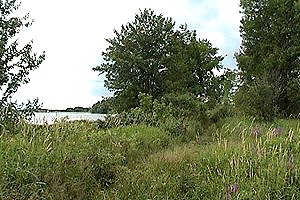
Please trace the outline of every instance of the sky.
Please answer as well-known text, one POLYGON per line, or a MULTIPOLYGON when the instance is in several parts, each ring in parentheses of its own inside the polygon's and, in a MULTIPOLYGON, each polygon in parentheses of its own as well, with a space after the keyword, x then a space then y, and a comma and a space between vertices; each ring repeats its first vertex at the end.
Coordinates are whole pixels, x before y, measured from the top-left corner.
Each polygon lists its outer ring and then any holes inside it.
POLYGON ((93 71, 92 68, 101 64, 102 60, 101 53, 109 46, 104 38, 112 38, 114 29, 119 30, 121 25, 133 21, 135 15, 139 13, 139 9, 151 8, 157 14, 161 14, 165 17, 172 17, 177 26, 186 23, 191 30, 197 30, 198 38, 210 40, 214 47, 219 48, 219 54, 226 56, 222 64, 228 68, 235 68, 234 52, 238 52, 241 40, 239 35, 240 15, 239 0, 111 0, 107 1, 95 0, 23 0, 19 10, 19 14, 30 12, 30 16, 34 21, 33 25, 23 31, 20 35, 20 41, 27 42, 33 39, 34 52, 41 53, 45 51, 46 58, 39 68, 31 72, 29 76, 31 81, 27 84, 20 87, 14 98, 20 102, 25 102, 29 99, 38 98, 43 107, 49 109, 64 109, 77 106, 90 107, 104 96, 113 95, 104 86, 104 77, 93 71))

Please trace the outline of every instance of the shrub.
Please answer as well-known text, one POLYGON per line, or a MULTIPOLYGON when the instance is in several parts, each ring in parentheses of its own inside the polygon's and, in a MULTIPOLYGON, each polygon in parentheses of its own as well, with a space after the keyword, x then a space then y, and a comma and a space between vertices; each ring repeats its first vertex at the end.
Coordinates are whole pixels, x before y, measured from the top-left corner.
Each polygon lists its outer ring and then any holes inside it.
POLYGON ((26 120, 30 120, 31 118, 34 114, 34 110, 38 109, 40 106, 37 99, 33 100, 35 101, 30 101, 29 100, 27 104, 17 104, 16 102, 6 103, 0 101, 0 135, 3 134, 13 134, 18 133, 18 129, 19 123, 20 123, 26 120))
POLYGON ((278 109, 275 103, 274 102, 274 95, 275 95, 271 86, 270 86, 266 83, 260 83, 256 84, 254 83, 253 85, 249 86, 241 86, 241 88, 240 88, 235 96, 234 100, 237 113, 241 113, 247 115, 247 116, 256 117, 257 119, 264 120, 272 121, 277 115, 278 111, 278 109))
POLYGON ((152 96, 140 93, 139 97, 140 101, 139 106, 127 112, 124 112, 115 116, 111 116, 106 118, 105 122, 100 122, 99 125, 104 128, 110 128, 114 127, 123 126, 143 124, 149 126, 160 127, 168 131, 172 135, 178 137, 179 135, 182 140, 188 140, 195 139, 195 136, 203 132, 203 124, 207 125, 206 120, 203 103, 192 95, 186 94, 181 95, 171 94, 160 100, 153 100, 152 96))

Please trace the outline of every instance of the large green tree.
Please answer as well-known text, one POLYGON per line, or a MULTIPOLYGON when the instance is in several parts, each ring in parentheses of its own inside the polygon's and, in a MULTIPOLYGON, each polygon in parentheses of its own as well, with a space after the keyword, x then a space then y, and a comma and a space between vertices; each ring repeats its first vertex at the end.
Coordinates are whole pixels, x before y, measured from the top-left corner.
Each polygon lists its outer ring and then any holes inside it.
POLYGON ((145 10, 136 16, 133 22, 121 27, 121 31, 114 30, 115 35, 112 39, 107 39, 109 46, 103 54, 104 62, 101 66, 95 68, 95 70, 106 74, 105 86, 110 90, 115 92, 115 102, 118 101, 116 104, 120 106, 119 110, 128 109, 138 105, 138 99, 137 97, 140 92, 149 94, 155 97, 162 95, 164 91, 162 87, 163 81, 162 73, 160 73, 160 70, 166 68, 170 60, 174 53, 174 41, 175 37, 174 27, 175 23, 170 18, 165 18, 161 15, 156 15, 152 10, 145 10))
POLYGON ((221 67, 222 69, 221 62, 224 58, 218 54, 218 49, 213 47, 209 41, 205 39, 201 40, 196 38, 196 31, 189 31, 186 26, 180 26, 180 30, 176 33, 180 33, 177 41, 176 45, 179 49, 172 59, 172 64, 166 74, 165 82, 166 84, 165 88, 167 88, 169 94, 175 91, 186 92, 194 95, 199 98, 208 100, 208 98, 217 100, 220 95, 220 85, 218 84, 221 78, 215 76, 213 70, 219 70, 221 67))
POLYGON ((241 0, 241 4, 243 16, 241 23, 241 28, 242 44, 240 52, 237 56, 238 65, 240 70, 243 84, 238 94, 237 106, 244 107, 254 115, 258 114, 263 118, 271 118, 275 116, 288 116, 292 114, 299 114, 300 110, 300 8, 298 0, 241 0))
POLYGON ((196 31, 189 31, 185 25, 180 26, 179 30, 175 30, 175 22, 170 18, 165 18, 162 14, 156 15, 152 10, 146 9, 135 16, 135 20, 131 23, 122 26, 120 31, 114 31, 115 35, 112 39, 107 39, 109 46, 103 53, 104 62, 93 70, 106 75, 105 86, 110 90, 115 92, 114 100, 114 104, 119 106, 118 111, 125 110, 138 106, 138 93, 145 93, 151 95, 154 99, 158 99, 168 93, 177 92, 187 92, 193 94, 198 97, 207 97, 209 90, 213 91, 211 82, 214 77, 212 71, 215 68, 220 68, 220 62, 223 58, 217 55, 217 49, 213 48, 209 42, 205 40, 196 40, 196 31))
MULTIPOLYGON (((30 20, 28 15, 22 17, 18 17, 17 11, 20 5, 14 0, 1 0, 0 3, 0 68, 0 112, 1 110, 0 122, 2 122, 6 119, 18 115, 16 104, 11 102, 11 98, 20 86, 21 84, 25 84, 29 82, 28 76, 30 71, 38 68, 44 59, 44 53, 38 56, 36 53, 32 53, 32 41, 23 46, 19 45, 18 36, 20 32, 24 28, 29 26, 32 24, 32 20, 30 20)), ((30 102, 26 107, 31 107, 30 102)))

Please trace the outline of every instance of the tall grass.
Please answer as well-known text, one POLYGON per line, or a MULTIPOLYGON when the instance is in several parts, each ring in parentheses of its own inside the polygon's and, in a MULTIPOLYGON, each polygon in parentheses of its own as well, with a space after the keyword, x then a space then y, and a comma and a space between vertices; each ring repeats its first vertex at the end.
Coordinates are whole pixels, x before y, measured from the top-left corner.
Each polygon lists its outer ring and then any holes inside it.
POLYGON ((113 186, 118 179, 120 173, 148 155, 168 146, 172 143, 172 138, 166 133, 156 128, 138 126, 107 130, 98 130, 94 124, 85 122, 77 122, 73 123, 65 122, 61 122, 53 125, 37 126, 22 124, 19 125, 20 133, 13 135, 2 135, 0 142, 0 199, 89 199, 93 197, 96 192, 108 189, 113 186))
POLYGON ((21 123, 17 128, 18 133, 14 135, 1 135, 0 140, 0 199, 300 199, 299 161, 300 157, 300 120, 278 120, 273 123, 258 123, 252 119, 241 119, 231 118, 218 123, 207 129, 204 135, 196 136, 195 141, 183 142, 174 135, 158 128, 143 126, 131 126, 106 130, 98 129, 96 124, 87 122, 60 122, 53 125, 36 126, 21 123))

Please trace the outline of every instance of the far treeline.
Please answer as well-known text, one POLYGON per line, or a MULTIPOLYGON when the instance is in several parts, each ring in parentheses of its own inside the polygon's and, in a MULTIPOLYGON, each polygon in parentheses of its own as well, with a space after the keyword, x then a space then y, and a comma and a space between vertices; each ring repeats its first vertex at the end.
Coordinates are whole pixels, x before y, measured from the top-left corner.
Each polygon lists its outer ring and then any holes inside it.
POLYGON ((110 46, 102 54, 105 61, 99 66, 93 69, 101 74, 105 74, 105 85, 110 91, 114 92, 114 96, 92 106, 118 113, 134 111, 141 107, 141 103, 147 98, 151 99, 148 106, 153 113, 154 104, 170 106, 178 113, 185 113, 189 111, 191 116, 199 115, 203 118, 218 118, 229 115, 244 115, 263 120, 272 120, 276 118, 299 117, 300 107, 300 1, 290 0, 260 0, 256 1, 250 0, 242 0, 240 4, 243 16, 241 21, 240 32, 242 39, 240 50, 236 55, 238 70, 226 69, 221 63, 223 57, 218 54, 218 50, 208 40, 197 38, 196 30, 189 30, 187 25, 181 25, 177 30, 173 18, 166 18, 162 14, 158 15, 150 9, 141 10, 135 17, 134 21, 122 26, 119 31, 114 30, 115 37, 106 39, 110 46), (214 70, 224 70, 223 76, 216 76, 214 70))
POLYGON ((36 110, 36 112, 90 112, 90 108, 86 108, 78 106, 73 108, 71 107, 70 107, 66 109, 43 109, 41 108, 36 110))

